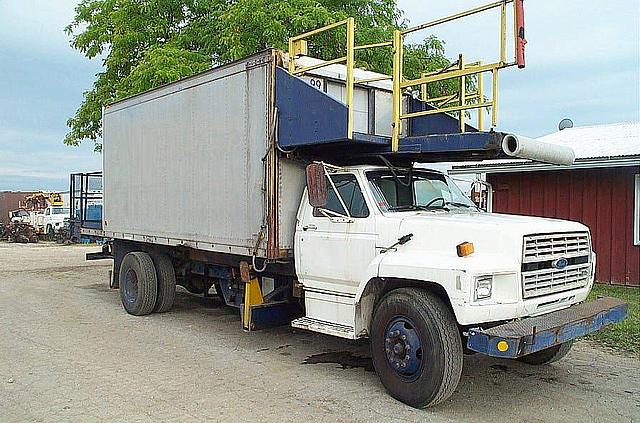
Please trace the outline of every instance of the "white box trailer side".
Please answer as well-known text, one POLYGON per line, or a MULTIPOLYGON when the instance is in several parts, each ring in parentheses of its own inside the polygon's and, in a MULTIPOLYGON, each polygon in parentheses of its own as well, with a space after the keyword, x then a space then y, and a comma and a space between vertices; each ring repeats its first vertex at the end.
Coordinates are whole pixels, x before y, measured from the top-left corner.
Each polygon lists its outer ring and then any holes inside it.
POLYGON ((159 88, 105 107, 103 129, 104 203, 103 228, 106 236, 155 244, 188 246, 196 249, 247 256, 255 253, 259 257, 281 258, 291 255, 295 225, 295 216, 304 185, 304 168, 290 161, 279 160, 272 140, 275 53, 268 51, 159 88))

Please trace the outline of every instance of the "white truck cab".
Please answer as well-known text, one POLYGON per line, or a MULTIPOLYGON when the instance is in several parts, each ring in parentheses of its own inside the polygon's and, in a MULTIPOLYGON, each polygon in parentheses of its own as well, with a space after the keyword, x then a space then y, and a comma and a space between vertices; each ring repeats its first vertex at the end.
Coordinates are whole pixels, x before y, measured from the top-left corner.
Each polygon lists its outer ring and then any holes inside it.
POLYGON ((385 282, 423 284, 445 296, 459 325, 467 326, 544 314, 585 300, 594 280, 595 253, 591 249, 589 229, 580 223, 553 219, 487 213, 480 210, 470 201, 447 175, 437 171, 423 169, 403 170, 369 166, 347 167, 328 171, 326 205, 320 208, 311 206, 306 191, 299 210, 295 242, 296 272, 305 292, 306 319, 293 324, 353 339, 368 336, 372 315, 372 296, 378 295, 385 282), (458 253, 458 246, 472 244, 473 253, 463 256, 458 253), (402 237, 409 239, 398 245, 402 237))
POLYGON ((70 209, 66 206, 48 206, 43 213, 39 214, 38 213, 36 226, 39 232, 49 235, 53 235, 59 232, 64 226, 64 220, 70 218, 70 209))

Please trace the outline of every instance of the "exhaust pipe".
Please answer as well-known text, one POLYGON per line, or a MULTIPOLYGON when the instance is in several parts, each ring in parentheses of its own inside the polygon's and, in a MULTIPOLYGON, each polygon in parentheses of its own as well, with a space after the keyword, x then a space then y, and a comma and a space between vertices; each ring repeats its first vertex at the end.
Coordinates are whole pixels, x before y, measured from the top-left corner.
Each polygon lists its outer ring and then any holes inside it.
POLYGON ((560 165, 572 165, 575 159, 575 154, 572 148, 564 146, 559 146, 512 134, 507 134, 502 141, 502 149, 508 156, 548 163, 560 165))

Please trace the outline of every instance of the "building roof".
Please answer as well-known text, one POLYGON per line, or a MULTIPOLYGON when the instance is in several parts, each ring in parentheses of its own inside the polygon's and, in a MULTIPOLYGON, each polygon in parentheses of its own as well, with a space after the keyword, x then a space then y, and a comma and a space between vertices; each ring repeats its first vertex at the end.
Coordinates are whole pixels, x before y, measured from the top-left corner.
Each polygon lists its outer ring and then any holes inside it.
POLYGON ((640 122, 629 122, 604 125, 597 125, 569 128, 538 138, 539 141, 565 146, 573 148, 577 159, 591 158, 589 159, 640 155, 640 122))
POLYGON ((611 167, 625 165, 640 165, 640 122, 626 122, 613 124, 585 126, 569 128, 537 138, 541 142, 570 147, 574 150, 576 159, 574 164, 570 166, 555 165, 527 160, 492 160, 474 164, 454 166, 450 174, 489 173, 567 169, 580 168, 611 167))

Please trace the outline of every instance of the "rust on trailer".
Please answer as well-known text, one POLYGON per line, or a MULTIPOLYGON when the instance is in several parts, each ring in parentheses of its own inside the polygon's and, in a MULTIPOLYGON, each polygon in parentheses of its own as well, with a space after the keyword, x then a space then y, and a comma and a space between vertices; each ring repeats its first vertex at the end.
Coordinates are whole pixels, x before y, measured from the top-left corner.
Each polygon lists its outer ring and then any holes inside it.
POLYGON ((278 191, 276 183, 278 177, 277 160, 276 136, 275 129, 276 125, 275 106, 275 70, 277 63, 276 54, 273 50, 269 57, 271 67, 268 100, 268 129, 269 133, 267 138, 269 143, 267 156, 266 177, 268 182, 267 189, 268 208, 267 219, 268 234, 267 255, 267 259, 274 259, 279 258, 278 221, 277 215, 278 209, 278 191))

